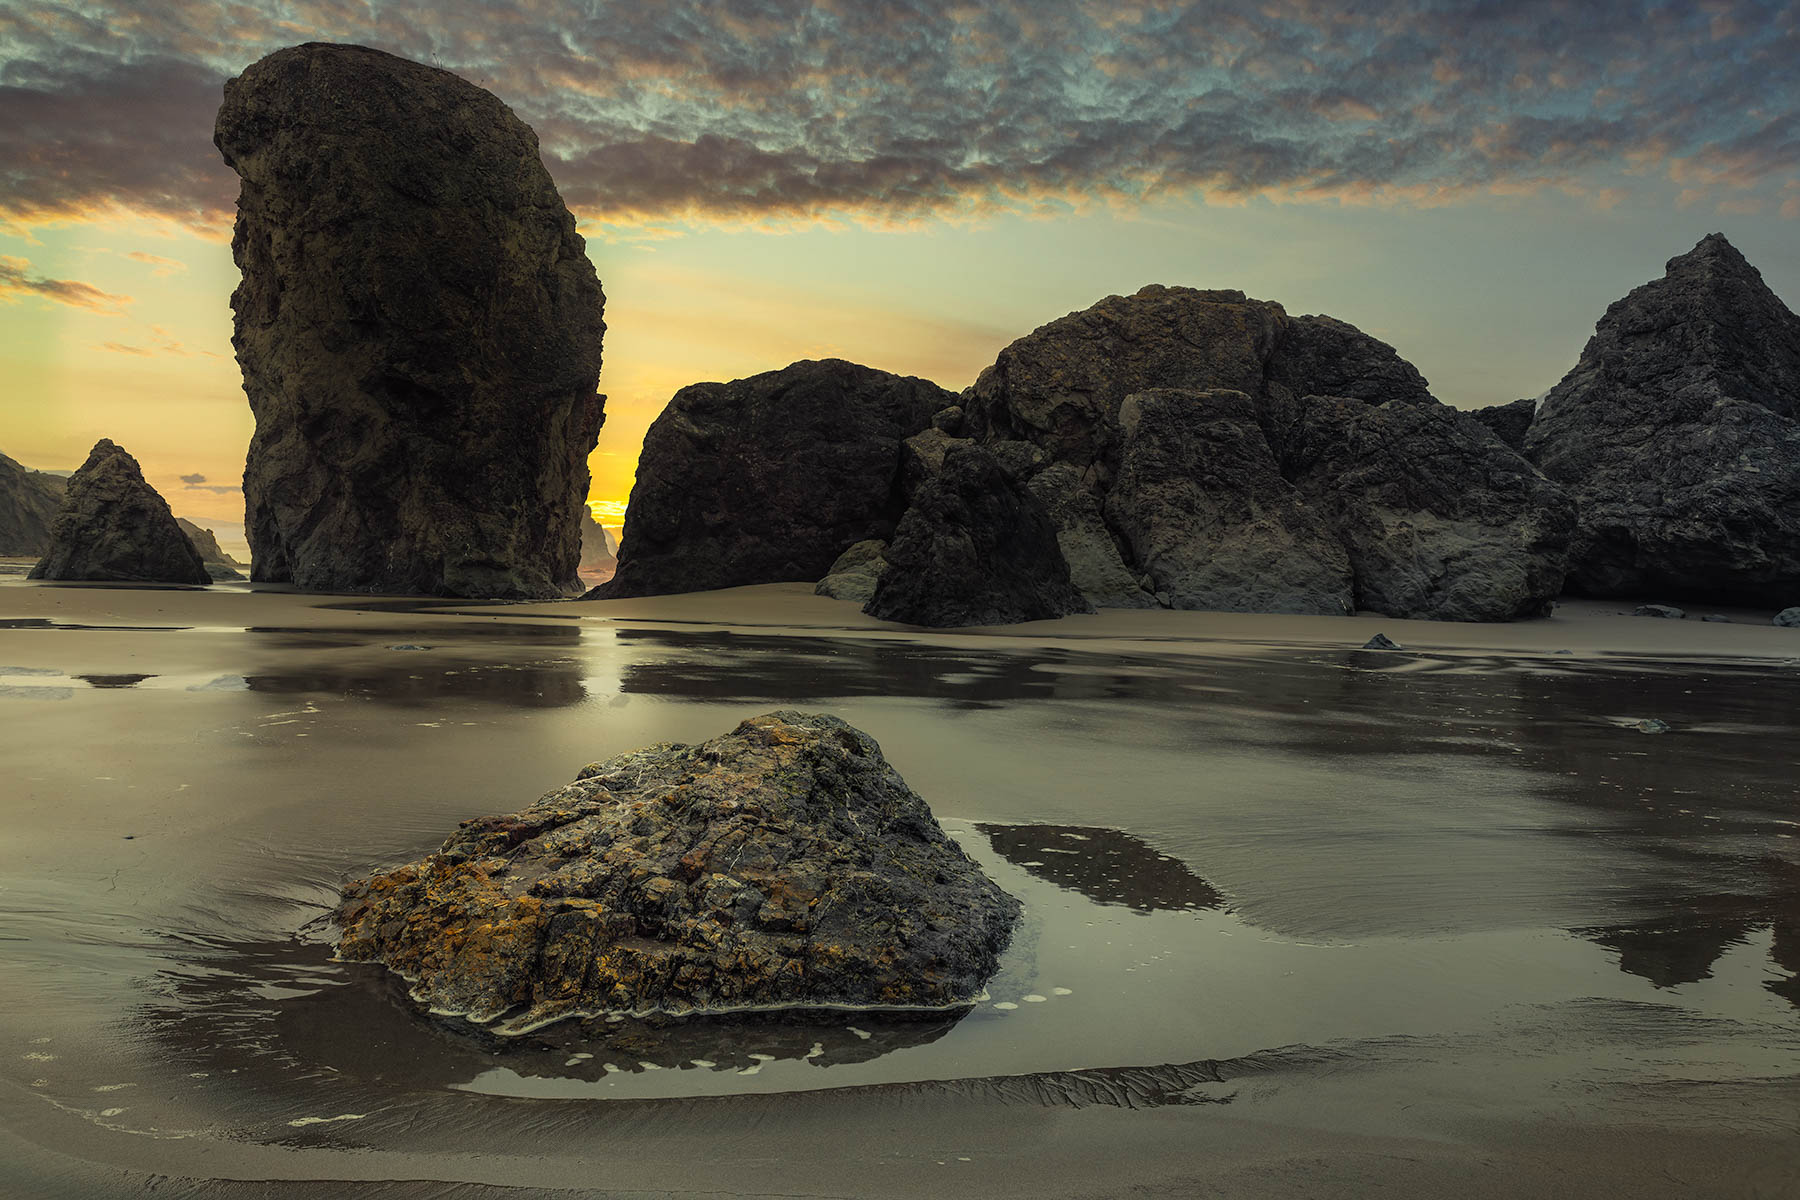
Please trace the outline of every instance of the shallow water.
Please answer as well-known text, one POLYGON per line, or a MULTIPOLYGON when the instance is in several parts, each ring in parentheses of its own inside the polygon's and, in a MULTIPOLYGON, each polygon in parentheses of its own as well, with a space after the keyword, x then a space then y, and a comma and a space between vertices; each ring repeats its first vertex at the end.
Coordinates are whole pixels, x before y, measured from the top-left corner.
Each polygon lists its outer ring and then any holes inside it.
MULTIPOLYGON (((1047 645, 969 639, 685 628, 460 606, 289 602, 268 625, 0 621, 0 727, 8 836, 0 873, 0 1120, 44 1151, 210 1179, 221 1147, 249 1155, 236 1178, 293 1178, 293 1153, 512 1154, 521 1138, 592 1127, 640 1138, 727 1117, 768 1128, 767 1098, 829 1089, 835 1104, 898 1104, 929 1095, 1003 1106, 1152 1108, 1217 1102, 1340 1130, 1388 1121, 1406 1096, 1429 1094, 1443 1124, 1480 1114, 1665 1122, 1715 1119, 1734 1131, 1800 1126, 1800 786, 1794 770, 1800 675, 1791 665, 1377 652, 1226 643, 1047 645), (727 1020, 570 1022, 507 1040, 425 1017, 378 967, 334 963, 317 921, 346 877, 427 853, 465 816, 520 807, 592 761, 651 742, 700 740, 775 707, 825 708, 869 732, 967 850, 1026 906, 1026 917, 985 999, 965 1012, 927 1017, 838 1012, 727 1020), (711 1112, 619 1101, 709 1099, 711 1112), (364 624, 313 623, 326 609, 364 624)), ((487 1178, 461 1158, 437 1178, 487 1178)))

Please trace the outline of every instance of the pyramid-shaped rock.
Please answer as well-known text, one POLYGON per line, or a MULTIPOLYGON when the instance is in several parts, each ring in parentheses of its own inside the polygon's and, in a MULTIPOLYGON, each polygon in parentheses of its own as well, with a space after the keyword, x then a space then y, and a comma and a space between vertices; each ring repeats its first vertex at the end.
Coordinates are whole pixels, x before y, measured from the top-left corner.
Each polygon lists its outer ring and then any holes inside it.
POLYGON ((84 465, 69 480, 63 504, 51 528, 51 548, 28 575, 32 579, 208 584, 211 580, 199 552, 178 525, 167 503, 145 480, 136 459, 108 439, 98 441, 84 465))
POLYGON ((1682 596, 1748 604, 1788 604, 1800 585, 1800 320, 1765 284, 1760 275, 1720 233, 1667 263, 1666 274, 1610 306, 1572 371, 1546 396, 1526 436, 1526 451, 1545 474, 1572 492, 1580 507, 1579 526, 1570 557, 1569 590, 1597 596, 1634 595, 1682 596))

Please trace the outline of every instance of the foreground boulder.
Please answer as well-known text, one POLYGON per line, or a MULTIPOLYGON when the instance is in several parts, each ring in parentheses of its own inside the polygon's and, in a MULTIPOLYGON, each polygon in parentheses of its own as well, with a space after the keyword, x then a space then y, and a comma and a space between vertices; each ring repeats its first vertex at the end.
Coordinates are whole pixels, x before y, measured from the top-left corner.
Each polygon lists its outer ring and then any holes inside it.
POLYGON ((1092 611, 1092 606, 1071 581, 1068 566, 1058 548, 1057 531, 1046 510, 983 446, 964 443, 948 447, 938 468, 921 483, 884 556, 888 563, 863 611, 879 618, 915 625, 937 627, 1004 624, 1045 619, 1092 611))
POLYGON ((242 565, 225 553, 211 530, 204 529, 185 518, 176 517, 177 525, 199 553, 211 579, 215 581, 243 580, 244 576, 239 569, 242 565))
POLYGON ((863 540, 891 538, 905 505, 898 486, 902 441, 928 428, 933 412, 953 402, 955 395, 923 379, 899 376, 841 360, 799 361, 784 369, 726 383, 700 383, 681 389, 649 429, 644 442, 613 579, 589 595, 608 599, 788 581, 817 581, 848 547, 863 540))
POLYGON ((604 328, 602 291, 572 218, 542 164, 536 135, 494 95, 448 72, 358 46, 311 43, 270 54, 227 83, 213 140, 242 181, 232 250, 243 279, 233 296, 234 343, 256 424, 243 477, 254 579, 315 590, 544 598, 578 591, 579 519, 589 480, 586 462, 604 416, 596 386, 604 328))
POLYGON ((854 1005, 943 1008, 971 1003, 995 968, 1021 908, 942 832, 927 806, 886 762, 874 740, 835 717, 786 711, 747 720, 731 733, 696 746, 661 744, 586 767, 574 781, 519 812, 467 821, 436 855, 348 886, 338 913, 341 958, 382 963, 412 981, 414 997, 434 1010, 519 1030, 568 1016, 609 1010, 679 1012, 765 1006, 854 1005))
POLYGON ((887 568, 886 551, 887 543, 877 538, 855 543, 836 559, 826 574, 815 587, 815 594, 864 605, 872 598, 881 576, 887 568))
POLYGON ((0 557, 42 556, 49 547, 51 526, 61 506, 67 483, 63 477, 29 469, 0 453, 0 557))
POLYGON ((164 499, 146 482, 135 459, 108 439, 98 441, 83 466, 70 477, 61 508, 51 528, 50 547, 29 574, 31 579, 154 583, 207 584, 212 582, 198 551, 184 534, 164 499))
POLYGON ((1606 310, 1576 365, 1545 398, 1526 436, 1526 451, 1547 476, 1566 487, 1579 504, 1579 524, 1570 560, 1569 590, 1593 596, 1665 595, 1748 605, 1780 605, 1800 590, 1800 319, 1768 289, 1760 275, 1723 236, 1715 233, 1667 264, 1665 276, 1638 288, 1606 310))

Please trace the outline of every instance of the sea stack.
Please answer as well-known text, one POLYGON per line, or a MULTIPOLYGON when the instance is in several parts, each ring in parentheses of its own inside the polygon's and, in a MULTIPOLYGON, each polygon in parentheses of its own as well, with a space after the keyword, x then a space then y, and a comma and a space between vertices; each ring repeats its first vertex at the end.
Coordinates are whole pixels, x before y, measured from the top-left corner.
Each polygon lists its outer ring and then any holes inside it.
POLYGON ((574 222, 542 163, 536 134, 492 94, 448 72, 360 46, 312 43, 272 53, 226 84, 214 142, 242 182, 232 249, 243 279, 233 296, 235 349, 256 423, 244 478, 253 579, 312 590, 544 599, 579 590, 580 518, 589 479, 586 463, 604 416, 597 390, 605 299, 574 222))
POLYGON ((51 527, 49 549, 29 574, 31 579, 106 582, 205 584, 212 582, 199 553, 180 528, 166 501, 146 482, 136 459, 108 439, 98 441, 83 466, 69 479, 62 506, 51 527))
POLYGON ((4 454, 0 454, 0 556, 42 556, 49 547, 51 526, 61 506, 67 484, 63 477, 29 469, 4 454))
POLYGON ((1789 603, 1800 587, 1800 321, 1722 234, 1713 234, 1667 264, 1664 277, 1643 285, 1609 307, 1576 365, 1542 402, 1525 439, 1526 454, 1578 500, 1580 521, 1570 557, 1569 590, 1593 596, 1661 596, 1774 607, 1789 603))
POLYGON ((903 440, 926 429, 935 410, 954 403, 955 395, 923 379, 905 377, 840 360, 799 361, 785 368, 726 383, 697 383, 678 391, 646 434, 612 580, 591 595, 608 599, 788 581, 816 582, 853 543, 892 537, 906 504, 900 490, 903 440))

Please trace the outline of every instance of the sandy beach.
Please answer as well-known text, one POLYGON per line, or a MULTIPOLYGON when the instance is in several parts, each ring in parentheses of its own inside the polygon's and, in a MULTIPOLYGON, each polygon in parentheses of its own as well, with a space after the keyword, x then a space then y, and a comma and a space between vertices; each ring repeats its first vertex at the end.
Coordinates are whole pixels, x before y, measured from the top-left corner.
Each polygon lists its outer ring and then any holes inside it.
POLYGON ((1792 772, 1800 635, 1747 612, 1724 624, 1639 618, 1622 604, 1567 603, 1548 621, 1500 625, 1123 611, 1000 630, 924 631, 885 625, 796 584, 622 602, 512 605, 295 595, 228 585, 199 591, 0 583, 0 661, 10 854, 0 876, 2 1178, 11 1194, 248 1196, 779 1195, 1513 1195, 1778 1195, 1799 1172, 1800 1028, 1792 772), (870 733, 966 850, 1026 905, 1027 916, 982 1005, 935 1022, 851 1017, 637 1029, 598 1044, 575 1022, 505 1041, 434 1024, 381 969, 333 962, 318 920, 346 878, 427 853, 464 817, 523 805, 591 761, 658 740, 700 740, 776 707, 832 711, 870 733), (1405 650, 1358 650, 1378 630, 1405 650))

